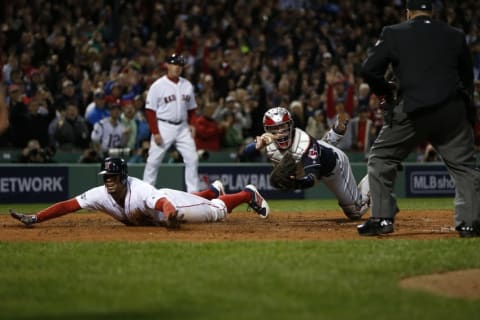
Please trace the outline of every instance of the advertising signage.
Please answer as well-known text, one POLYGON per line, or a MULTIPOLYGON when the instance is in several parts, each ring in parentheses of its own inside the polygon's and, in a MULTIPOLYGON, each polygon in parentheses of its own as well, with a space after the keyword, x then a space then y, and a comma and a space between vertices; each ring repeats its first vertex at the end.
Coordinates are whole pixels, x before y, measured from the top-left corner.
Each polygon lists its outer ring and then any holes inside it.
POLYGON ((55 202, 64 200, 69 197, 68 186, 68 169, 65 167, 41 167, 33 166, 31 167, 0 167, 0 203, 40 203, 55 202))
POLYGON ((450 197, 454 196, 454 192, 455 184, 444 165, 413 165, 405 167, 406 181, 405 185, 407 197, 450 197))

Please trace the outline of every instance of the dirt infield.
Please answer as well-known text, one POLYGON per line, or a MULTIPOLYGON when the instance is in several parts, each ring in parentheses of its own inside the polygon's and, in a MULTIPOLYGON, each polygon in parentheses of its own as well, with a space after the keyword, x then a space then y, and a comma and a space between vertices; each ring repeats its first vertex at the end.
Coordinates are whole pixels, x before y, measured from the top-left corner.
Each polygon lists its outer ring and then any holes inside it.
MULTIPOLYGON (((180 230, 169 231, 161 227, 127 227, 105 214, 99 212, 91 213, 74 213, 36 225, 32 228, 26 228, 19 222, 6 215, 0 215, 0 241, 155 241, 173 240, 196 241, 253 240, 317 240, 360 239, 355 228, 361 221, 351 221, 343 217, 339 211, 327 211, 303 213, 298 212, 271 214, 269 219, 263 220, 252 212, 233 212, 226 221, 214 223, 194 224, 183 224, 180 230)), ((449 210, 437 210, 435 211, 402 211, 397 218, 394 233, 380 238, 433 239, 459 237, 453 229, 453 213, 449 210)))
MULTIPOLYGON (((362 221, 351 221, 343 217, 341 213, 332 210, 328 211, 301 213, 297 212, 277 214, 273 213, 265 221, 252 212, 234 212, 224 222, 197 224, 183 224, 180 230, 171 231, 161 227, 127 227, 105 214, 99 212, 71 214, 27 228, 7 215, 0 215, 0 241, 52 241, 56 242, 71 241, 168 241, 172 240, 187 241, 270 240, 323 240, 360 239, 355 228, 362 221)), ((453 229, 453 213, 449 210, 437 210, 435 211, 403 211, 398 215, 395 225, 395 232, 378 238, 389 239, 438 239, 459 237, 453 229)), ((480 299, 480 280, 477 269, 474 273, 461 271, 434 276, 433 280, 429 277, 408 279, 400 284, 402 287, 427 291, 459 298, 480 299), (460 283, 461 285, 446 291, 444 283, 460 283)))

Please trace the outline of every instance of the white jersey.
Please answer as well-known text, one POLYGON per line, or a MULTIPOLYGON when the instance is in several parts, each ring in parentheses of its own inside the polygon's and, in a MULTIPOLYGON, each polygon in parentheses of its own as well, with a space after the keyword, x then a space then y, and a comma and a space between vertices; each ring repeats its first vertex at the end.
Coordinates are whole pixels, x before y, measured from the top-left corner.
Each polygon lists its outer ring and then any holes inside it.
POLYGON ((128 177, 127 184, 127 192, 123 208, 115 201, 104 186, 95 187, 76 197, 81 208, 105 212, 117 220, 127 225, 157 225, 162 224, 165 220, 165 214, 161 211, 155 209, 155 205, 158 200, 165 197, 178 211, 178 216, 183 218, 185 222, 202 222, 222 220, 227 215, 227 210, 223 201, 218 199, 208 200, 198 196, 184 192, 167 188, 157 189, 142 180, 132 177, 128 177))
POLYGON ((149 89, 146 100, 146 108, 155 111, 157 118, 175 123, 179 123, 187 121, 188 110, 192 110, 197 108, 193 85, 187 79, 180 77, 178 82, 176 83, 172 81, 165 75, 154 82, 149 89))
POLYGON ((91 139, 93 142, 100 143, 102 152, 107 152, 111 148, 121 148, 125 146, 125 139, 124 134, 126 129, 124 125, 119 121, 117 121, 117 125, 115 126, 112 125, 110 116, 101 120, 94 125, 91 135, 91 139))

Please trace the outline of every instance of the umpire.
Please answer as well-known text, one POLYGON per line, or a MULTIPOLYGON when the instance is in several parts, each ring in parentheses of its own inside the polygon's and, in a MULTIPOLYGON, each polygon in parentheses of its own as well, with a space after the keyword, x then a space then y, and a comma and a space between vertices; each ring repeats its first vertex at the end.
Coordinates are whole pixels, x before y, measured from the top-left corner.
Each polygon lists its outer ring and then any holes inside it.
POLYGON ((455 227, 461 237, 480 237, 480 171, 476 170, 475 162, 473 124, 476 118, 473 102, 473 69, 471 57, 463 31, 432 19, 432 4, 430 0, 407 0, 406 21, 399 24, 384 27, 378 41, 369 52, 362 69, 362 75, 373 91, 384 102, 385 124, 373 145, 368 160, 368 171, 372 205, 371 217, 363 224, 357 227, 358 233, 363 236, 378 235, 393 232, 395 215, 399 211, 393 189, 397 169, 401 163, 418 144, 429 141, 441 156, 455 182, 455 227), (394 84, 385 80, 385 74, 390 66, 393 73, 394 84))

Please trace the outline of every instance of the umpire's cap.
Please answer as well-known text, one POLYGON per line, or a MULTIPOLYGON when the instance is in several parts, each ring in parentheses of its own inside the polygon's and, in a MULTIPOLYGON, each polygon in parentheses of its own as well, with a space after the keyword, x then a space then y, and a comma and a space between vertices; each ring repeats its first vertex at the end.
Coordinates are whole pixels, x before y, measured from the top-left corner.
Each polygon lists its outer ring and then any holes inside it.
POLYGON ((431 11, 432 9, 432 1, 430 0, 406 0, 406 8, 412 10, 420 10, 431 11))
POLYGON ((185 64, 185 60, 183 56, 182 55, 178 55, 174 53, 174 54, 171 55, 167 57, 166 62, 168 64, 172 64, 182 66, 186 65, 185 64))
POLYGON ((128 169, 127 164, 125 160, 121 158, 107 157, 102 161, 100 170, 101 170, 98 174, 100 175, 104 175, 108 174, 113 175, 120 175, 122 183, 125 183, 127 179, 128 173, 128 169))

